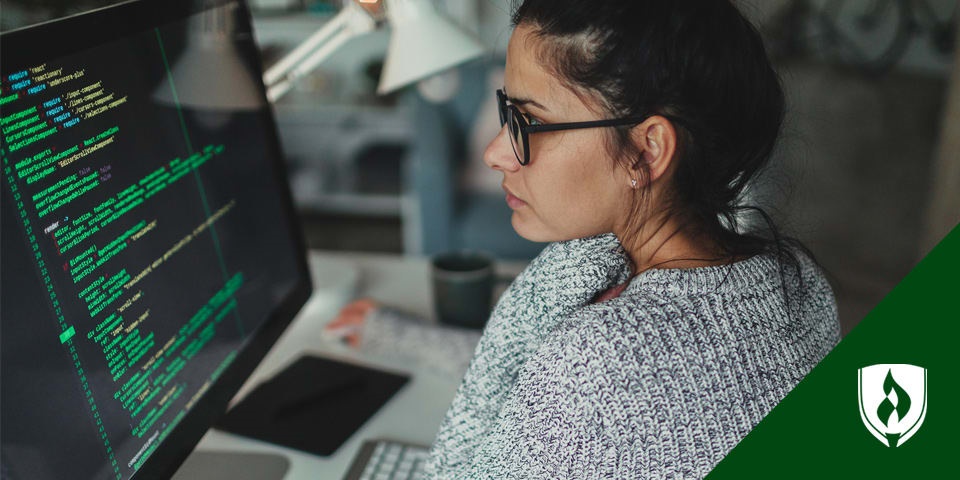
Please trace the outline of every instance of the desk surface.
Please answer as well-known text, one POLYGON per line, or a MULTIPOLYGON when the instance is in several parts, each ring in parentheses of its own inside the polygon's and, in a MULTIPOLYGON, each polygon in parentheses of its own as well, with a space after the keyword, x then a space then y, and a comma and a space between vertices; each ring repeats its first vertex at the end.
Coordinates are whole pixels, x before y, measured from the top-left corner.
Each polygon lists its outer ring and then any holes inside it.
MULTIPOLYGON (((446 373, 397 358, 380 358, 372 354, 364 354, 339 343, 325 339, 321 333, 324 325, 333 319, 347 299, 316 290, 293 322, 238 393, 236 400, 304 354, 316 354, 362 365, 411 374, 412 379, 330 457, 321 457, 216 430, 210 430, 202 439, 196 450, 271 453, 287 456, 291 464, 284 480, 337 479, 342 477, 364 440, 374 438, 390 438, 423 444, 431 444, 464 372, 446 373)), ((432 295, 429 284, 429 264, 427 259, 384 254, 367 254, 313 251, 310 255, 310 270, 316 284, 323 284, 324 272, 343 265, 355 266, 360 276, 355 297, 368 296, 389 305, 419 314, 433 322, 432 295)), ((523 263, 509 262, 497 265, 498 276, 514 276, 524 267, 523 263)), ((322 426, 318 426, 318 435, 322 435, 322 426)))

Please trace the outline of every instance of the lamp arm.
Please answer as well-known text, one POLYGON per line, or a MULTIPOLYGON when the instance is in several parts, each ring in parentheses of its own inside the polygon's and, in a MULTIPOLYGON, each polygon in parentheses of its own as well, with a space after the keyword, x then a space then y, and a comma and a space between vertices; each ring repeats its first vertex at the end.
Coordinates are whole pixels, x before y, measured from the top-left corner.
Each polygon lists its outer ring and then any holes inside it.
POLYGON ((299 63, 302 59, 310 54, 319 45, 323 44, 327 39, 341 30, 348 24, 348 17, 352 14, 344 9, 325 24, 318 31, 314 33, 303 42, 269 68, 264 74, 264 82, 268 87, 279 81, 283 77, 299 63))
POLYGON ((377 24, 366 10, 352 1, 348 1, 337 15, 332 18, 317 31, 267 70, 264 74, 264 83, 268 90, 267 96, 273 102, 292 88, 293 81, 311 71, 351 37, 374 30, 377 24))
POLYGON ((353 36, 352 32, 344 30, 337 33, 326 43, 322 45, 308 57, 300 63, 292 66, 281 79, 267 88, 267 97, 269 101, 274 102, 287 93, 293 86, 297 79, 310 72, 331 55, 342 45, 353 36))

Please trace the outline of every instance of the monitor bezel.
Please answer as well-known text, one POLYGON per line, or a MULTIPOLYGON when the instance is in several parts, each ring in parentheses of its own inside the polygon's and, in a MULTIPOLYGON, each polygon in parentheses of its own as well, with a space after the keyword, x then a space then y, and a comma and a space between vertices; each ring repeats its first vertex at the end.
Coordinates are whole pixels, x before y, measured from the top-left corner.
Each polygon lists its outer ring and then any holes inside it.
MULTIPOLYGON (((281 197, 283 221, 293 242, 296 259, 297 281, 292 290, 257 331, 250 337, 233 362, 157 448, 131 478, 137 480, 171 477, 194 449, 204 435, 225 412, 229 403, 289 325, 310 296, 312 288, 307 261, 307 250, 287 178, 287 170, 272 111, 268 107, 261 116, 265 124, 267 148, 274 153, 271 168, 281 197)), ((239 4, 238 19, 253 32, 251 13, 245 0, 132 0, 60 19, 0 33, 0 57, 3 65, 25 66, 69 55, 182 19, 207 9, 235 2, 239 4)), ((261 80, 257 85, 258 93, 267 105, 265 88, 261 80)), ((256 78, 262 79, 262 58, 255 67, 256 78)))

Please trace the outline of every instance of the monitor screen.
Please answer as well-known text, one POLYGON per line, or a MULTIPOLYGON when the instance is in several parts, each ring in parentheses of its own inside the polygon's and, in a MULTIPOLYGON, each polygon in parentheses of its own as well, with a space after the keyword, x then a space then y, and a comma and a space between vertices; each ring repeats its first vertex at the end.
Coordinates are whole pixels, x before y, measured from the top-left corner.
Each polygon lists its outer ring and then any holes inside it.
POLYGON ((265 98, 260 61, 246 6, 234 0, 151 0, 131 2, 0 36, 0 152, 2 156, 2 263, 0 283, 0 451, 3 480, 167 478, 191 450, 305 301, 310 290, 302 239, 293 210, 271 112, 265 98))

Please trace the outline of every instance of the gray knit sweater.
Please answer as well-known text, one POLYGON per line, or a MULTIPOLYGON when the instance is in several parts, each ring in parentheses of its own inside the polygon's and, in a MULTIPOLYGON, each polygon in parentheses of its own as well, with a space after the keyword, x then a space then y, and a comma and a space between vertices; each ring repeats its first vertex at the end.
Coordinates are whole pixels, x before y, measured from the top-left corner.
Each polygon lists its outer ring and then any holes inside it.
MULTIPOLYGON (((430 479, 663 478, 699 478, 705 475, 840 341, 836 304, 829 284, 810 260, 801 256, 801 276, 789 268, 780 269, 773 256, 759 255, 730 265, 684 269, 650 269, 633 278, 619 297, 600 303, 590 303, 600 291, 628 280, 628 260, 614 235, 607 235, 550 244, 514 281, 501 298, 476 347, 465 376, 439 430, 424 474, 430 479)), ((396 330, 381 314, 367 328, 396 330)))

